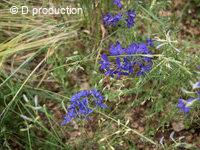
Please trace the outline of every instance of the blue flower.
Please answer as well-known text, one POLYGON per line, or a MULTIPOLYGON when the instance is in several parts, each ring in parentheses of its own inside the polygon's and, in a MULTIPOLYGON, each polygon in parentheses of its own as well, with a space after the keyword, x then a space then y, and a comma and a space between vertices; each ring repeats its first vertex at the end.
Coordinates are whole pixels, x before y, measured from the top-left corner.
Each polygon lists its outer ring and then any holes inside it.
POLYGON ((110 25, 111 22, 113 17, 111 13, 107 13, 107 14, 103 16, 103 21, 105 25, 110 25))
POLYGON ((179 99, 178 102, 177 106, 182 112, 187 113, 189 112, 191 108, 186 106, 186 102, 187 103, 185 100, 181 99, 179 99))
MULTIPOLYGON (((107 13, 107 14, 103 16, 103 23, 107 26, 116 26, 120 20, 122 20, 126 22, 126 26, 129 28, 133 27, 135 23, 135 20, 136 14, 134 10, 128 10, 126 13, 126 14, 119 13, 115 15, 111 14, 112 13, 107 13)), ((114 0, 113 3, 114 4, 118 6, 120 8, 122 7, 121 0, 114 0)))
POLYGON ((103 54, 101 55, 102 61, 98 62, 101 64, 100 69, 102 70, 111 68, 110 67, 110 63, 106 54, 103 54))
POLYGON ((151 38, 147 38, 146 41, 147 45, 153 47, 154 47, 154 44, 152 39, 151 38))
POLYGON ((129 54, 151 54, 151 53, 148 48, 148 47, 149 46, 144 43, 135 43, 131 44, 126 50, 126 53, 129 54))
POLYGON ((193 89, 197 89, 200 88, 200 81, 197 82, 192 85, 193 87, 193 89))
POLYGON ((70 105, 68 108, 68 112, 64 117, 64 121, 60 124, 63 125, 64 125, 68 123, 74 118, 78 115, 76 111, 75 105, 70 105))
POLYGON ((185 113, 187 113, 191 110, 191 106, 195 99, 193 98, 191 98, 187 100, 181 99, 179 99, 178 102, 177 106, 180 110, 181 111, 185 113))
POLYGON ((94 100, 97 108, 98 107, 103 108, 107 108, 107 104, 106 106, 103 102, 104 98, 96 89, 93 89, 90 91, 94 98, 94 100))
POLYGON ((109 51, 111 56, 113 56, 120 55, 124 53, 124 50, 121 45, 120 42, 119 43, 117 40, 116 45, 112 44, 109 51))
POLYGON ((149 65, 140 65, 140 69, 138 73, 137 72, 137 76, 141 76, 145 74, 145 73, 150 71, 152 68, 152 64, 147 64, 149 65))
POLYGON ((88 104, 88 99, 86 98, 82 98, 84 99, 80 102, 79 103, 79 107, 77 113, 77 114, 81 116, 82 115, 87 115, 93 112, 93 110, 89 108, 88 109, 89 102, 88 104))
POLYGON ((93 90, 84 90, 80 91, 72 96, 70 100, 70 105, 67 110, 68 111, 66 115, 64 116, 64 120, 61 125, 64 125, 68 123, 73 119, 77 117, 80 118, 85 118, 90 114, 94 111, 93 110, 99 107, 102 108, 107 108, 107 105, 103 103, 104 99, 104 97, 95 89, 91 89, 93 90), (91 109, 90 102, 90 101, 94 101, 95 103, 95 105, 93 109, 91 109))
POLYGON ((177 106, 180 110, 181 111, 185 113, 188 113, 191 109, 192 106, 195 101, 200 101, 200 91, 198 91, 195 93, 199 96, 196 98, 189 98, 188 100, 180 99, 179 98, 177 106))
POLYGON ((103 17, 103 21, 106 26, 116 26, 118 22, 122 19, 122 15, 123 14, 119 13, 114 16, 110 13, 109 13, 103 17))
POLYGON ((114 3, 117 7, 122 8, 123 4, 122 6, 121 0, 113 0, 113 5, 114 3))
POLYGON ((152 53, 148 48, 147 44, 145 43, 133 43, 128 46, 128 48, 123 48, 121 44, 117 40, 116 44, 112 44, 109 50, 110 57, 111 56, 112 56, 110 60, 109 61, 107 55, 103 54, 102 54, 101 58, 103 59, 99 62, 101 64, 100 69, 105 71, 105 75, 108 76, 114 77, 116 74, 118 79, 119 78, 123 75, 126 76, 130 75, 134 75, 139 76, 144 75, 151 70, 153 65, 152 58, 152 57, 145 55, 152 55, 152 53))
POLYGON ((124 60, 124 64, 123 69, 127 71, 131 74, 134 72, 133 67, 133 63, 130 62, 127 57, 123 58, 124 60))
POLYGON ((126 14, 127 14, 127 20, 126 18, 127 27, 130 28, 133 26, 134 26, 135 22, 135 20, 136 14, 134 10, 128 10, 126 14))
POLYGON ((110 69, 106 70, 105 75, 108 76, 114 77, 115 72, 113 71, 115 70, 108 68, 110 69))
POLYGON ((124 68, 124 62, 121 61, 119 57, 117 57, 116 60, 116 68, 115 72, 114 70, 115 74, 119 75, 116 77, 120 78, 121 74, 122 75, 128 76, 129 75, 126 71, 125 73, 126 70, 124 68))

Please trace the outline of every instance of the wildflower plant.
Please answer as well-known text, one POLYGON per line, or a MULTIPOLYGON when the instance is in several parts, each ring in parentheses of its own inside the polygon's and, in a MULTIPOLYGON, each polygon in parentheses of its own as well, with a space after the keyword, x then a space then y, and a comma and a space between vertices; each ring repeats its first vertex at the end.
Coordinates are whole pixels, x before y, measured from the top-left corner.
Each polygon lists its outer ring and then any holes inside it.
POLYGON ((117 26, 119 23, 121 21, 125 23, 127 28, 130 28, 134 26, 135 22, 135 20, 136 14, 134 10, 129 10, 124 14, 120 13, 116 14, 115 15, 111 13, 107 13, 107 14, 103 16, 103 23, 107 26, 117 26))
POLYGON ((89 114, 91 114, 95 109, 100 108, 104 109, 108 107, 106 106, 108 105, 104 104, 104 97, 95 89, 91 89, 93 90, 84 90, 80 91, 72 96, 70 100, 70 105, 67 109, 67 113, 64 118, 64 120, 62 123, 62 125, 66 125, 68 123, 73 119, 77 117, 80 118, 87 118, 89 114))
MULTIPOLYGON (((114 44, 111 45, 109 50, 109 54, 103 53, 101 56, 101 61, 99 61, 100 66, 100 70, 104 71, 105 75, 108 76, 114 77, 116 74, 118 79, 121 75, 127 76, 141 76, 148 72, 152 69, 153 64, 152 57, 150 56, 152 53, 148 48, 148 46, 153 46, 153 42, 151 39, 147 39, 146 43, 133 43, 128 46, 129 47, 123 48, 121 43, 118 41, 114 44), (148 57, 143 55, 149 55, 148 57)), ((135 20, 136 14, 134 10, 128 10, 125 14, 125 16, 120 13, 114 16, 113 17, 111 13, 106 14, 108 15, 103 16, 103 21, 105 25, 110 26, 116 26, 116 25, 119 21, 124 19, 126 23, 127 28, 131 28, 135 24, 135 20)), ((122 6, 121 1, 119 0, 113 0, 113 4, 118 6, 120 9, 122 6)))
POLYGON ((103 23, 107 26, 116 26, 118 23, 122 18, 122 14, 120 13, 119 13, 115 15, 114 15, 110 13, 106 14, 103 18, 103 23))
POLYGON ((112 44, 110 47, 109 51, 109 55, 108 55, 104 53, 101 55, 101 61, 99 61, 100 66, 100 70, 104 71, 105 75, 108 76, 114 77, 116 74, 118 78, 123 75, 126 76, 140 76, 144 75, 152 69, 153 63, 152 52, 149 50, 148 45, 154 46, 152 45, 154 44, 144 43, 134 43, 130 44, 127 48, 123 48, 120 42, 117 41, 116 44, 112 44))
MULTIPOLYGON (((114 26, 118 25, 118 24, 120 21, 125 22, 127 28, 130 28, 134 26, 135 22, 135 20, 136 14, 134 10, 129 10, 126 12, 122 11, 118 11, 118 13, 117 14, 113 14, 110 12, 103 16, 103 23, 107 26, 114 26)), ((122 8, 123 6, 121 2, 121 0, 114 0, 113 3, 115 5, 119 8, 122 8)))

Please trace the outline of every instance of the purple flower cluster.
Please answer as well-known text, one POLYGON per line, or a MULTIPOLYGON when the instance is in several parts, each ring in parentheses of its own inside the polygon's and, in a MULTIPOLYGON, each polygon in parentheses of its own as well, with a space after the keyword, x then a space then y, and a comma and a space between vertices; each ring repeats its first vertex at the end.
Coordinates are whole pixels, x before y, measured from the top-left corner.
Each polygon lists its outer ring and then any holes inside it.
MULTIPOLYGON (((119 14, 114 15, 110 13, 108 13, 104 16, 103 17, 103 23, 107 26, 116 26, 120 20, 125 20, 126 23, 128 28, 131 28, 133 25, 134 27, 136 14, 134 10, 128 10, 123 17, 122 13, 117 13, 119 14)), ((122 8, 123 4, 122 6, 121 0, 114 0, 113 3, 115 5, 119 7, 120 8, 122 8)))
POLYGON ((103 17, 103 21, 106 26, 116 26, 118 22, 122 19, 122 14, 119 13, 119 14, 113 16, 111 13, 109 13, 103 17))
POLYGON ((127 14, 126 24, 127 22, 127 27, 130 28, 133 26, 134 26, 135 22, 135 19, 136 15, 135 11, 131 10, 127 10, 129 11, 125 14, 127 14))
POLYGON ((122 8, 123 6, 121 2, 121 0, 113 0, 113 4, 117 6, 118 8, 122 8))
MULTIPOLYGON (((110 13, 106 14, 103 18, 103 23, 107 26, 115 26, 117 25, 119 21, 123 20, 124 16, 120 13, 116 14, 118 15, 113 15, 110 13)), ((134 26, 135 22, 135 20, 136 14, 134 10, 130 10, 125 14, 127 14, 127 18, 125 20, 128 28, 130 28, 134 26)))
POLYGON ((100 67, 101 68, 99 69, 104 71, 106 76, 109 76, 114 77, 114 75, 117 75, 118 79, 121 75, 129 76, 130 75, 134 75, 139 76, 143 75, 147 72, 149 72, 152 68, 153 63, 152 61, 152 57, 148 57, 152 55, 151 51, 148 48, 148 44, 144 43, 133 43, 126 48, 123 48, 120 43, 120 42, 115 43, 117 44, 112 44, 109 51, 110 61, 107 54, 105 54, 105 53, 101 55, 100 67))
MULTIPOLYGON (((190 98, 187 100, 181 99, 181 97, 178 101, 177 107, 181 110, 179 111, 181 111, 185 113, 188 113, 191 109, 193 105, 194 102, 196 101, 200 101, 200 91, 197 91, 196 94, 197 94, 197 98, 190 98)), ((200 88, 200 82, 196 82, 198 83, 193 84, 193 89, 197 89, 200 88)))
POLYGON ((69 112, 65 115, 64 120, 62 123, 62 125, 64 125, 71 121, 73 119, 77 117, 81 118, 85 118, 90 114, 94 111, 93 110, 99 107, 100 108, 105 108, 107 107, 106 104, 103 103, 104 99, 104 97, 95 89, 91 89, 93 90, 84 90, 80 91, 72 96, 70 100, 70 105, 67 110, 69 112), (89 103, 92 103, 93 101, 95 106, 90 106, 93 105, 89 103), (93 107, 93 109, 90 108, 93 107))
POLYGON ((178 102, 177 106, 180 110, 181 111, 185 113, 188 113, 190 111, 191 107, 192 104, 195 99, 193 98, 191 98, 187 100, 181 99, 179 99, 178 102))

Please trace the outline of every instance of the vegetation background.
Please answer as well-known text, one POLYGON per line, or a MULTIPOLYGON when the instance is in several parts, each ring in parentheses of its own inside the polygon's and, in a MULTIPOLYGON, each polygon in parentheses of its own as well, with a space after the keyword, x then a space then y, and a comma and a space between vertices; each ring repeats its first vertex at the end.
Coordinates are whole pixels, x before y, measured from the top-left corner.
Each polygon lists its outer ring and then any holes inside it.
POLYGON ((42 0, 36 1, 30 0, 26 1, 20 0, 1 0, 0 5, 0 106, 1 113, 0 118, 0 149, 13 149, 17 150, 26 149, 96 149, 139 149, 143 150, 154 149, 200 149, 200 105, 196 107, 186 116, 177 109, 178 98, 185 98, 190 97, 180 89, 191 90, 191 83, 200 80, 200 72, 197 68, 200 64, 200 4, 199 0, 123 0, 126 9, 134 9, 137 14, 135 26, 131 30, 120 27, 109 29, 102 24, 102 15, 108 12, 118 12, 117 8, 113 6, 111 0, 42 0), (130 78, 124 77, 119 80, 104 76, 99 70, 98 62, 102 51, 107 51, 110 44, 118 40, 127 45, 135 41, 139 42, 144 41, 148 36, 155 40, 155 46, 152 50, 160 55, 154 61, 154 66, 150 73, 140 78, 130 78), (106 103, 110 108, 102 111, 98 110, 87 120, 76 119, 65 126, 60 125, 66 112, 70 97, 76 92, 82 89, 89 89, 94 87, 101 91, 106 98, 106 103), (62 7, 70 5, 76 7, 82 7, 84 13, 80 15, 40 15, 32 16, 31 14, 23 15, 18 14, 12 15, 9 11, 10 6, 24 6, 38 6, 47 7, 51 6, 62 7))

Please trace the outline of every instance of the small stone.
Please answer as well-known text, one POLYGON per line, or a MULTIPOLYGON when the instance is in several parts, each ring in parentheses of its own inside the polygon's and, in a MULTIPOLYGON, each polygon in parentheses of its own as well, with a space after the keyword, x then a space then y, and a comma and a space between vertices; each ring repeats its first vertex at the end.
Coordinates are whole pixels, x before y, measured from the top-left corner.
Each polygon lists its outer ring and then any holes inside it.
POLYGON ((172 125, 173 130, 177 132, 179 132, 183 130, 184 129, 185 129, 183 122, 173 122, 172 125))

